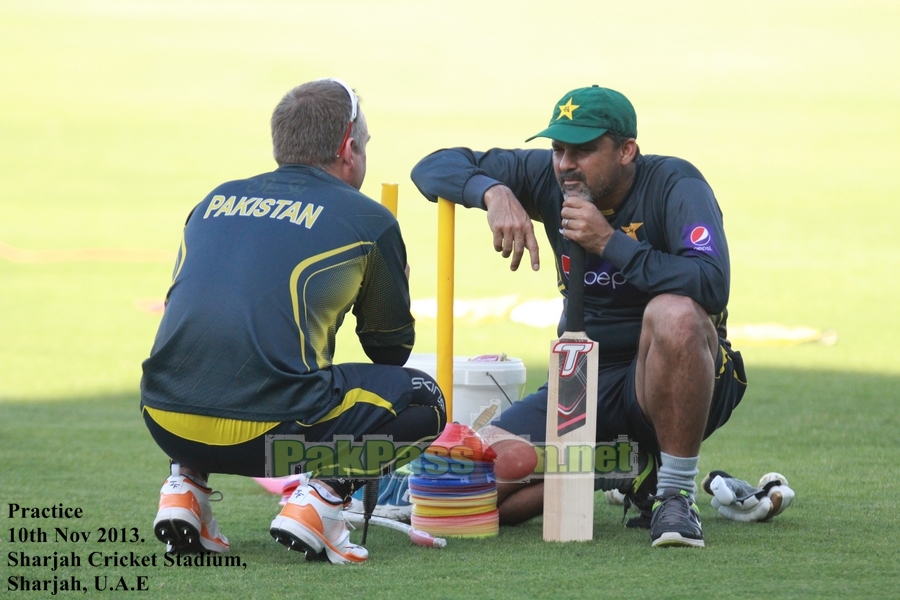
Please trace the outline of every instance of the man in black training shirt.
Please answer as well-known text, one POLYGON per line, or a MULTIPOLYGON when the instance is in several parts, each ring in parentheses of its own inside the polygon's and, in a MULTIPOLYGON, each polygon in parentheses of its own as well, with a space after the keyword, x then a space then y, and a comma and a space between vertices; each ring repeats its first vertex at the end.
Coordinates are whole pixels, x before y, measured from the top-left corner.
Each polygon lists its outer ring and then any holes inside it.
MULTIPOLYGON (((142 412, 151 434, 172 461, 172 473, 163 486, 154 530, 172 551, 228 551, 229 545, 210 512, 207 479, 211 472, 263 477, 266 465, 265 435, 304 435, 306 442, 330 442, 336 434, 360 440, 364 435, 392 436, 396 444, 426 442, 439 434, 446 421, 443 398, 434 380, 423 372, 403 368, 414 343, 414 320, 410 313, 406 251, 396 219, 384 207, 359 192, 366 170, 367 124, 354 91, 337 79, 311 81, 290 91, 275 108, 271 123, 275 159, 279 166, 275 171, 219 185, 193 210, 187 220, 164 315, 149 358, 143 363, 142 412), (349 310, 356 318, 356 331, 364 351, 374 364, 332 364, 336 333, 349 310)), ((352 543, 340 512, 361 480, 340 476, 303 482, 270 526, 271 534, 282 543, 335 562, 365 562, 367 550, 352 543)))
MULTIPOLYGON (((636 141, 636 115, 630 102, 619 92, 595 86, 570 91, 555 105, 549 126, 535 136, 552 139, 552 150, 493 150, 478 153, 464 148, 440 150, 424 158, 412 171, 412 180, 430 201, 442 197, 464 206, 486 209, 495 249, 511 259, 511 269, 517 269, 526 248, 536 271, 540 261, 532 221, 542 222, 553 253, 560 289, 565 297, 568 281, 568 249, 573 243, 585 247, 585 333, 600 346, 597 442, 613 442, 622 434, 637 442, 642 454, 642 474, 622 487, 645 512, 645 526, 650 525, 652 545, 704 546, 694 493, 701 441, 726 422, 744 393, 746 382, 742 360, 725 339, 730 268, 721 212, 710 187, 694 165, 677 158, 641 154, 636 141)), ((495 441, 514 434, 539 444, 545 440, 547 385, 503 412, 486 436, 495 441)), ((497 492, 502 523, 517 523, 542 513, 543 485, 533 482, 501 483, 497 492)), ((502 453, 496 465, 498 476, 516 480, 529 474, 503 463, 503 456, 521 457, 521 453, 502 453)), ((564 312, 557 330, 565 331, 564 312)), ((598 487, 612 484, 598 478, 598 487)))

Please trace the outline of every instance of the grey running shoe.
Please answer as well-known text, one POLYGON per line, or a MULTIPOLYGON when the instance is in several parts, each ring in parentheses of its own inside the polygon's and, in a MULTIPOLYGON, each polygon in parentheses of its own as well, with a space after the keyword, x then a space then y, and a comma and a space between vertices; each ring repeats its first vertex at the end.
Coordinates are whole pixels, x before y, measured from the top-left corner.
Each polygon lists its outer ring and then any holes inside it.
POLYGON ((669 488, 660 495, 655 497, 652 511, 651 532, 652 547, 665 546, 676 546, 705 547, 698 509, 686 491, 669 488))

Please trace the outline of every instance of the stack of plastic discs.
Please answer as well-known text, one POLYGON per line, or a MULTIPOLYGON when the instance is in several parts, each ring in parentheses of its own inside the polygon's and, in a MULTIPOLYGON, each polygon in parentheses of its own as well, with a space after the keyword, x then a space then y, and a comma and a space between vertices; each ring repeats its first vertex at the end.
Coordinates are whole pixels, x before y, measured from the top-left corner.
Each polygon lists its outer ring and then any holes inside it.
POLYGON ((499 528, 499 513, 496 506, 497 490, 493 462, 495 455, 480 436, 467 425, 452 422, 445 429, 441 436, 416 460, 411 463, 412 471, 409 482, 410 499, 413 506, 411 518, 412 526, 436 536, 455 537, 484 537, 497 535, 499 528))

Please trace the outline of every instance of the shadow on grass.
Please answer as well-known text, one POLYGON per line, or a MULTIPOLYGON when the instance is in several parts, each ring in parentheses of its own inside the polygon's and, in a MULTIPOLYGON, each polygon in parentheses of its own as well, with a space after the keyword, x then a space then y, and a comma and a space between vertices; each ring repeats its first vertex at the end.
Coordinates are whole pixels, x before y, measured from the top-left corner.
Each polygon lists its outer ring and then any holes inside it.
MULTIPOLYGON (((787 476, 858 482, 870 470, 892 465, 900 440, 900 377, 891 375, 769 368, 754 368, 746 396, 728 424, 703 444, 702 468, 733 470, 737 476, 750 480, 767 471, 784 469, 787 476)), ((94 397, 0 402, 0 456, 3 462, 3 480, 25 471, 45 477, 75 479, 87 473, 113 471, 126 478, 132 473, 164 474, 165 457, 153 442, 140 419, 138 393, 116 393, 94 397)), ((526 390, 533 390, 542 380, 537 366, 528 365, 529 378, 526 390)))
MULTIPOLYGON (((892 562, 896 546, 888 533, 898 527, 898 490, 894 476, 900 431, 900 411, 897 406, 900 377, 874 374, 766 368, 754 368, 748 393, 729 423, 704 444, 700 470, 723 469, 751 482, 770 470, 784 473, 797 493, 795 505, 769 524, 742 524, 724 520, 701 497, 700 504, 708 548, 702 552, 651 551, 647 532, 623 529, 621 507, 610 507, 598 495, 593 544, 543 544, 539 520, 503 530, 495 540, 451 539, 447 548, 439 551, 414 547, 402 533, 379 529, 369 533, 370 562, 360 568, 341 570, 340 587, 328 565, 309 565, 268 538, 268 524, 278 510, 277 499, 247 478, 214 475, 211 483, 226 494, 224 503, 212 505, 219 523, 248 568, 234 573, 202 568, 181 571, 163 568, 85 569, 91 575, 149 575, 152 597, 178 597, 200 588, 220 597, 267 597, 291 592, 302 574, 303 585, 375 595, 466 597, 474 590, 487 597, 583 597, 586 591, 619 593, 625 576, 630 590, 667 597, 728 590, 734 597, 768 595, 852 596, 862 593, 873 598, 892 591, 898 582, 892 562), (410 578, 410 565, 430 573, 428 578, 410 578)), ((93 397, 0 402, 0 487, 3 505, 48 506, 60 503, 85 509, 77 528, 138 527, 144 543, 112 548, 91 540, 85 546, 26 544, 19 547, 27 552, 92 551, 162 555, 151 528, 159 487, 166 475, 166 460, 143 426, 136 392, 93 397)), ((33 568, 29 577, 53 578, 54 573, 33 568)), ((53 521, 41 524, 51 529, 73 523, 53 521)), ((37 525, 15 521, 7 527, 37 525)))

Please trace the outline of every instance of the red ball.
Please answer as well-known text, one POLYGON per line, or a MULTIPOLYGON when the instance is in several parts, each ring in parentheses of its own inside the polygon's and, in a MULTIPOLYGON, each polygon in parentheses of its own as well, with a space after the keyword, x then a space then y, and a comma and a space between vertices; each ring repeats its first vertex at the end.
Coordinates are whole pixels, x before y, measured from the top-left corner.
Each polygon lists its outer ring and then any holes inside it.
POLYGON ((494 443, 491 447, 497 455, 494 462, 495 474, 500 481, 519 481, 529 478, 533 473, 538 463, 538 456, 533 446, 524 440, 504 439, 494 443))

